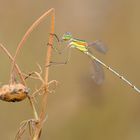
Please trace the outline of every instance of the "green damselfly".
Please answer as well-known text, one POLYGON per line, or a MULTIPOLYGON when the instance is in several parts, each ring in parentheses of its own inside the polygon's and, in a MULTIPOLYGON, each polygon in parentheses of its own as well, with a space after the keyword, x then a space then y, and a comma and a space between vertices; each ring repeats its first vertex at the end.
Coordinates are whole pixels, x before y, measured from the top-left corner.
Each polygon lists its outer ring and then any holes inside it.
POLYGON ((67 44, 67 48, 74 48, 80 51, 84 54, 88 56, 92 61, 94 65, 95 69, 95 72, 99 75, 95 75, 95 80, 97 80, 97 83, 101 83, 102 79, 101 78, 103 74, 103 71, 101 66, 105 67, 107 69, 113 73, 115 75, 125 82, 126 84, 133 88, 136 92, 140 93, 140 89, 139 89, 132 83, 116 71, 109 66, 104 63, 93 55, 90 50, 90 46, 91 48, 92 46, 97 50, 103 53, 106 53, 107 50, 100 41, 96 41, 91 43, 88 43, 87 41, 79 39, 73 38, 72 34, 70 32, 66 32, 62 37, 60 41, 65 41, 69 44, 67 44), (97 76, 99 77, 96 77, 97 76))

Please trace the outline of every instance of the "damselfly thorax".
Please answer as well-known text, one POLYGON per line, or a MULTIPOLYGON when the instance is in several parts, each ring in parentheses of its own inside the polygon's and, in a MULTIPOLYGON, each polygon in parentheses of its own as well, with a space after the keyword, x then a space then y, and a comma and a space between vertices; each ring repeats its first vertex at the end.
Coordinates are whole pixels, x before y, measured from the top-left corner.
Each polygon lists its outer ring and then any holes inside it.
POLYGON ((88 47, 88 43, 86 41, 74 38, 71 38, 69 41, 68 46, 71 48, 75 48, 83 52, 87 52, 88 50, 87 45, 88 47))

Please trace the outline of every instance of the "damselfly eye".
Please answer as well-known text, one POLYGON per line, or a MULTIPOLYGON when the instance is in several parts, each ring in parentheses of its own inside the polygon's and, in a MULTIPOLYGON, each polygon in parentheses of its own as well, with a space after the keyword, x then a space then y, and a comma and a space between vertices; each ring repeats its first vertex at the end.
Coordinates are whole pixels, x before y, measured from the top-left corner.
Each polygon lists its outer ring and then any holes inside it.
POLYGON ((62 40, 67 41, 71 39, 72 38, 72 34, 70 32, 66 32, 62 37, 62 40))
POLYGON ((72 35, 72 33, 70 32, 66 32, 65 35, 72 35))

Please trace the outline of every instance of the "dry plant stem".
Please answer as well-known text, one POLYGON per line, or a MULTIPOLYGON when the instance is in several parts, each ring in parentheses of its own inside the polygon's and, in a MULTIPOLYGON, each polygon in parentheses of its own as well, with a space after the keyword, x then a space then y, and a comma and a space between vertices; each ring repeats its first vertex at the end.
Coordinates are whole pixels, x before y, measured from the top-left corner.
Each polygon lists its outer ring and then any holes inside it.
POLYGON ((20 49, 21 49, 24 44, 31 33, 45 18, 46 17, 53 11, 55 10, 52 8, 50 9, 46 12, 32 24, 29 29, 28 29, 23 37, 19 43, 17 49, 15 53, 13 62, 11 70, 11 77, 12 77, 14 70, 16 58, 20 49))
MULTIPOLYGON (((40 132, 41 134, 41 130, 43 126, 43 125, 46 115, 47 100, 48 94, 48 85, 47 87, 48 83, 49 67, 45 67, 45 94, 44 92, 42 102, 40 115, 39 117, 39 121, 36 126, 35 132, 33 140, 38 140, 39 138, 40 132)), ((52 11, 51 26, 51 33, 49 37, 49 44, 52 44, 48 46, 46 57, 45 64, 45 66, 50 65, 50 61, 51 57, 52 47, 54 36, 53 37, 54 32, 55 16, 55 11, 53 8, 52 10, 51 13, 52 11)))
POLYGON ((28 98, 30 102, 34 115, 36 121, 37 120, 39 119, 38 116, 38 115, 33 102, 33 98, 29 96, 28 97, 28 98))
MULTIPOLYGON (((29 77, 33 79, 38 79, 41 80, 37 77, 31 76, 32 73, 37 73, 35 72, 30 73, 30 75, 28 74, 26 74, 22 72, 21 71, 18 65, 16 63, 15 65, 15 69, 18 76, 19 74, 19 77, 21 81, 22 84, 26 86, 26 84, 25 80, 29 77), (24 74, 25 78, 23 76, 24 74)), ((4 46, 5 45, 0 44, 0 47, 3 51, 9 58, 13 63, 13 58, 11 54, 9 52, 4 46)))
MULTIPOLYGON (((54 32, 54 24, 55 12, 54 8, 49 9, 47 12, 46 12, 32 24, 30 28, 28 29, 23 37, 19 43, 14 56, 13 59, 12 67, 11 68, 11 80, 9 81, 12 81, 13 74, 15 65, 16 65, 16 58, 18 54, 20 49, 21 49, 31 33, 46 17, 52 13, 51 28, 51 33, 49 39, 49 44, 52 44, 50 45, 49 46, 47 52, 46 60, 45 65, 46 66, 46 65, 50 65, 50 60, 52 48, 54 32)), ((36 117, 38 122, 39 121, 36 125, 35 131, 34 134, 33 140, 38 140, 45 118, 46 114, 47 95, 48 89, 47 91, 48 77, 49 67, 46 67, 45 73, 45 85, 43 86, 47 87, 45 89, 45 94, 42 96, 44 96, 42 100, 41 112, 39 118, 35 114, 35 119, 36 117)), ((31 104, 33 103, 30 97, 29 100, 31 104)), ((34 113, 34 109, 33 107, 33 111, 34 113)))
MULTIPOLYGON (((51 35, 49 37, 49 44, 52 44, 50 45, 49 46, 47 50, 46 58, 45 62, 45 66, 50 65, 51 58, 52 46, 54 37, 55 36, 51 35)), ((47 90, 48 92, 47 88, 46 90, 46 94, 44 94, 44 98, 42 99, 44 99, 42 105, 40 116, 41 119, 43 120, 45 116, 45 114, 44 114, 46 110, 47 98, 47 90)), ((51 22, 51 34, 54 34, 55 18, 55 11, 53 10, 51 22)), ((49 67, 45 67, 45 80, 46 88, 49 87, 47 86, 48 84, 49 68, 49 67)))
MULTIPOLYGON (((12 83, 12 80, 14 69, 16 62, 16 58, 19 52, 19 51, 23 46, 29 36, 34 29, 50 14, 53 13, 53 16, 52 17, 54 18, 54 8, 49 9, 47 12, 46 12, 31 25, 29 29, 28 29, 19 43, 14 56, 13 59, 12 67, 11 68, 11 73, 10 80, 12 83)), ((38 121, 38 118, 35 108, 33 104, 33 102, 31 98, 28 98, 31 104, 35 117, 38 121)), ((40 126, 38 130, 38 127, 35 131, 34 140, 37 140, 41 129, 41 128, 40 126)), ((53 24, 54 21, 53 21, 54 19, 52 19, 53 23, 52 21, 52 24, 53 28, 51 29, 51 33, 54 34, 54 29, 53 31, 54 26, 54 22, 53 24)), ((49 43, 52 44, 53 40, 53 35, 51 35, 49 43)), ((49 46, 48 53, 49 51, 48 55, 49 54, 48 56, 50 57, 51 50, 51 46, 49 46)), ((41 119, 39 118, 41 121, 41 122, 40 125, 43 121, 41 116, 41 119)), ((46 75, 48 75, 48 71, 47 73, 48 70, 46 70, 46 75)), ((49 64, 48 62, 45 63, 49 64)), ((47 82, 46 82, 46 86, 47 84, 47 82)), ((47 80, 46 80, 45 81, 49 81, 47 80)))
MULTIPOLYGON (((8 56, 12 61, 11 75, 10 76, 11 80, 9 81, 13 82, 12 79, 14 71, 14 69, 15 69, 21 80, 24 85, 26 84, 23 75, 20 70, 17 64, 16 63, 16 58, 19 52, 19 51, 23 46, 27 39, 31 33, 44 19, 46 17, 52 13, 51 26, 51 33, 49 37, 49 43, 47 53, 46 55, 45 66, 50 65, 50 61, 52 48, 54 33, 54 26, 55 16, 55 12, 54 8, 51 8, 51 9, 44 13, 40 18, 35 21, 32 25, 26 32, 19 44, 15 53, 14 57, 11 56, 11 55, 5 47, 1 44, 0 45, 0 46, 3 50, 8 56)), ((41 110, 39 117, 36 111, 35 107, 33 103, 32 97, 28 96, 28 98, 30 102, 34 115, 36 122, 37 122, 36 125, 34 133, 33 140, 38 140, 41 133, 41 130, 43 126, 46 116, 47 99, 48 93, 48 81, 49 67, 45 67, 45 75, 44 92, 42 101, 41 110)))
MULTIPOLYGON (((15 65, 15 69, 21 80, 23 85, 26 85, 26 83, 23 77, 20 69, 16 63, 15 65)), ((32 99, 28 96, 30 102, 34 115, 35 118, 38 119, 38 117, 34 104, 32 99)), ((1 44, 0 43, 0 48, 5 52, 3 53, 7 54, 11 61, 13 61, 13 58, 7 49, 1 44)))
MULTIPOLYGON (((21 71, 17 64, 15 64, 15 69, 17 73, 18 74, 21 81, 23 85, 26 85, 25 80, 22 75, 21 71)), ((0 43, 0 47, 4 52, 4 53, 8 55, 8 56, 11 61, 15 60, 13 58, 7 49, 1 44, 0 43)))

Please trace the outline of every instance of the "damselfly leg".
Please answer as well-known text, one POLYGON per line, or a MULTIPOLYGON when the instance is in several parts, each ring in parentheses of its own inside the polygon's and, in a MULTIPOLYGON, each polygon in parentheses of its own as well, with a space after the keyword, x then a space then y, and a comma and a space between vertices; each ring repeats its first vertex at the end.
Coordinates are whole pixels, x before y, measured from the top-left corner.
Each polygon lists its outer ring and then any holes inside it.
POLYGON ((70 60, 71 54, 71 50, 72 49, 68 48, 67 47, 68 53, 66 56, 66 60, 62 62, 50 61, 50 65, 49 65, 45 67, 54 66, 58 66, 67 64, 70 60))

